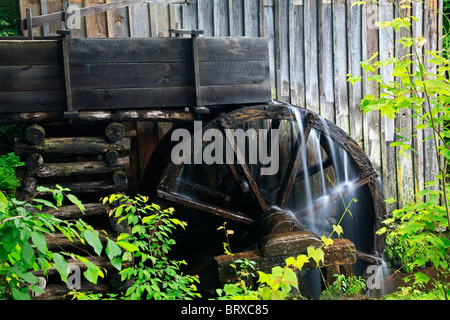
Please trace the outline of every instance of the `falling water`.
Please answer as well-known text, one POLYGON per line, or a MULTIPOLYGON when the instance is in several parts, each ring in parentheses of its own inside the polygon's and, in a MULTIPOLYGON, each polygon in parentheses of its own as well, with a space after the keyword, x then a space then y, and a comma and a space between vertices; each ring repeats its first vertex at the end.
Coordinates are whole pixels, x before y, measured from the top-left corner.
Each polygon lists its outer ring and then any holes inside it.
POLYGON ((367 280, 367 289, 366 295, 371 298, 379 299, 395 291, 398 288, 390 282, 391 271, 384 260, 381 265, 377 266, 370 266, 367 270, 368 273, 371 273, 367 280))

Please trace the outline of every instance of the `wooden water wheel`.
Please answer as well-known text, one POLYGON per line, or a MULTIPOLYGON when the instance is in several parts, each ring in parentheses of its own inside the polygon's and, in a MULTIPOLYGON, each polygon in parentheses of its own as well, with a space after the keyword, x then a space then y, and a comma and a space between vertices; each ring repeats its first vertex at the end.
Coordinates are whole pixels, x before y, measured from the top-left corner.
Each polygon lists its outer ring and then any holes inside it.
POLYGON ((332 123, 307 110, 276 102, 271 104, 245 107, 218 116, 199 127, 199 123, 185 123, 182 128, 189 131, 191 139, 181 141, 172 134, 181 127, 173 127, 161 142, 149 163, 143 181, 142 192, 154 196, 156 200, 175 207, 177 214, 188 223, 187 229, 178 235, 174 256, 187 260, 192 272, 198 272, 208 267, 217 268, 217 256, 223 254, 224 232, 216 230, 227 221, 227 228, 235 232, 230 236, 231 250, 235 253, 256 250, 264 256, 281 256, 292 252, 284 252, 283 241, 277 241, 277 235, 291 233, 297 239, 310 235, 329 235, 333 226, 339 222, 343 226, 345 238, 355 244, 359 266, 354 271, 361 274, 369 262, 374 263, 383 251, 384 239, 374 234, 385 216, 382 190, 376 171, 367 157, 358 145, 349 135, 332 123), (265 144, 258 141, 267 142, 267 154, 278 154, 278 169, 275 174, 262 175, 262 169, 271 166, 265 158, 252 159, 251 146, 256 146, 257 154, 265 144), (192 152, 186 155, 184 163, 174 164, 172 151, 181 149, 181 145, 192 152), (359 201, 355 204, 359 209, 351 207, 352 216, 348 213, 341 219, 345 204, 354 198, 359 201), (241 147, 235 134, 239 128, 246 134, 246 144, 241 147), (216 161, 196 161, 208 153, 216 161), (218 147, 222 144, 213 144, 218 138, 223 145, 222 152, 218 147), (274 144, 275 132, 279 138, 278 144, 274 144), (203 139, 198 143, 199 133, 203 139), (276 234, 271 238, 266 236, 276 234))

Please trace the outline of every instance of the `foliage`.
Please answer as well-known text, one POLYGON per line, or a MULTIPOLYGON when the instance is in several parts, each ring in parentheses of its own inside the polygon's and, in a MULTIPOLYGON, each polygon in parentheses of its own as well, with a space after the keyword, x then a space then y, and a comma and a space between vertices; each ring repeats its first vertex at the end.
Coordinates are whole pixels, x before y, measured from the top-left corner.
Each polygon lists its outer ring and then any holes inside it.
MULTIPOLYGON (((439 169, 435 180, 426 182, 414 201, 403 200, 402 208, 394 211, 393 216, 383 222, 391 228, 384 227, 377 232, 380 234, 390 230, 389 240, 402 250, 396 255, 403 259, 404 268, 410 271, 420 266, 431 265, 444 277, 450 273, 449 265, 450 243, 448 228, 450 224, 450 216, 447 177, 448 179, 448 161, 450 157, 450 128, 448 124, 450 117, 450 83, 448 76, 450 70, 449 61, 439 52, 433 52, 423 49, 427 40, 421 34, 413 38, 411 31, 412 21, 420 21, 417 17, 404 15, 402 9, 409 8, 413 0, 405 0, 398 2, 393 2, 397 9, 398 17, 390 21, 381 21, 376 24, 381 29, 403 31, 406 35, 392 44, 395 55, 385 60, 379 60, 379 52, 374 53, 370 59, 361 63, 367 74, 369 83, 380 89, 378 95, 366 95, 362 102, 361 107, 364 112, 379 111, 381 115, 394 119, 399 112, 408 111, 414 120, 413 132, 423 132, 424 140, 420 142, 431 141, 435 155, 434 160, 439 169), (393 80, 387 81, 380 75, 389 67, 392 71, 391 76, 393 80), (434 72, 430 70, 427 66, 434 66, 434 72)), ((399 134, 396 141, 390 147, 397 147, 401 156, 406 156, 411 151, 416 152, 410 142, 399 134)), ((429 276, 419 273, 415 277, 415 284, 429 281, 429 276)), ((447 299, 449 292, 448 286, 439 284, 439 280, 436 284, 442 291, 442 296, 447 299)), ((362 79, 349 75, 349 81, 353 83, 362 79)), ((394 198, 387 201, 394 202, 394 198)), ((448 1, 445 6, 448 10, 448 1)), ((404 128, 398 128, 399 132, 404 128)))
POLYGON ((0 155, 0 173, 1 171, 0 180, 0 190, 4 190, 6 193, 13 194, 20 185, 20 180, 16 176, 15 167, 19 167, 25 164, 19 160, 21 159, 13 153, 9 153, 4 155, 0 155))
POLYGON ((323 294, 321 298, 325 298, 326 299, 330 297, 334 300, 339 299, 343 297, 359 297, 367 288, 365 280, 360 277, 353 276, 347 277, 341 274, 335 274, 336 279, 331 286, 330 285, 323 294))
MULTIPOLYGON (((199 279, 195 276, 184 275, 180 270, 180 266, 187 263, 183 261, 170 260, 167 256, 175 242, 170 235, 178 227, 185 228, 185 223, 173 217, 174 208, 161 209, 159 205, 148 202, 149 198, 139 195, 133 198, 125 195, 115 194, 103 198, 103 203, 115 203, 119 205, 108 213, 118 219, 117 223, 126 222, 129 226, 130 232, 120 234, 116 244, 126 250, 122 257, 122 261, 133 262, 133 265, 120 271, 122 281, 132 279, 133 283, 124 294, 103 296, 97 294, 81 293, 75 293, 74 298, 95 300, 100 299, 112 299, 135 300, 143 299, 166 300, 192 299, 200 296, 197 292, 196 284, 199 279)), ((111 242, 112 246, 106 252, 113 261, 119 257, 121 250, 111 242)))
POLYGON ((38 279, 33 272, 42 270, 45 277, 48 269, 54 267, 61 276, 62 281, 67 282, 69 271, 69 266, 65 258, 79 259, 88 269, 83 273, 86 279, 93 283, 97 283, 98 277, 104 277, 104 271, 83 257, 66 251, 54 252, 49 250, 45 236, 53 234, 58 231, 65 235, 71 242, 78 237, 83 243, 87 242, 99 255, 102 250, 102 245, 100 241, 98 232, 81 220, 69 221, 59 219, 52 215, 42 212, 42 208, 51 208, 58 209, 65 198, 79 207, 83 211, 84 207, 74 195, 65 193, 70 190, 59 187, 54 190, 38 186, 38 191, 51 194, 56 203, 44 199, 34 198, 31 204, 18 200, 0 191, 0 294, 2 299, 8 299, 25 300, 30 299, 30 294, 41 294, 45 292, 38 286, 38 279))
POLYGON ((395 292, 385 296, 381 299, 386 300, 441 300, 445 300, 445 296, 443 295, 443 291, 439 288, 434 288, 430 290, 423 290, 422 286, 414 285, 416 286, 404 287, 400 288, 395 292))
POLYGON ((0 5, 0 37, 15 36, 21 36, 20 27, 20 22, 19 1, 15 0, 2 0, 2 3, 0 5))
POLYGON ((14 151, 14 140, 15 138, 20 136, 22 132, 22 126, 17 124, 13 124, 9 125, 0 125, 0 154, 2 154, 9 153, 14 151))

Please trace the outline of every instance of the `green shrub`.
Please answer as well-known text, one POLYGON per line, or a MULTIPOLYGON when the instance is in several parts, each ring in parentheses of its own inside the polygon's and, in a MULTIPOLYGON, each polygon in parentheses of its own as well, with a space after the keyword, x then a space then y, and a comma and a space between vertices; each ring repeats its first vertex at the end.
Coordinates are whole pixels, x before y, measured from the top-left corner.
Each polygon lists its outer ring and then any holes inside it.
POLYGON ((148 203, 149 198, 140 195, 133 198, 125 195, 114 194, 104 198, 103 202, 115 203, 120 204, 110 211, 110 215, 118 219, 117 223, 126 222, 129 227, 129 233, 120 234, 116 243, 127 250, 122 257, 123 261, 133 261, 133 265, 120 271, 122 280, 134 280, 132 284, 125 293, 117 295, 108 294, 104 295, 88 293, 73 293, 74 298, 82 300, 118 299, 125 300, 183 300, 187 300, 200 297, 195 284, 199 281, 197 277, 183 274, 179 268, 187 262, 170 260, 167 256, 175 242, 170 235, 178 227, 185 228, 185 223, 173 217, 174 208, 162 209, 156 204, 148 203))
POLYGON ((16 176, 15 167, 19 167, 25 164, 19 160, 21 159, 13 153, 9 153, 4 155, 0 155, 0 189, 8 193, 15 193, 16 189, 20 186, 20 180, 16 176))
MULTIPOLYGON (((98 232, 81 220, 69 221, 59 219, 52 215, 42 212, 42 207, 58 208, 66 198, 84 212, 84 207, 74 195, 65 193, 70 190, 58 187, 54 190, 38 187, 38 191, 52 194, 56 203, 43 199, 35 198, 32 203, 25 203, 7 195, 0 191, 0 299, 30 300, 32 294, 40 294, 44 293, 34 272, 41 270, 46 277, 48 269, 54 267, 60 275, 62 281, 67 282, 70 270, 66 258, 78 259, 88 268, 83 274, 88 281, 96 284, 98 277, 104 277, 104 272, 97 266, 83 257, 66 251, 52 251, 48 248, 45 236, 59 231, 71 241, 78 238, 91 246, 99 256, 102 252, 103 246, 99 238, 98 232)), ((109 247, 113 241, 108 239, 109 247)), ((119 268, 120 264, 114 264, 119 268)))

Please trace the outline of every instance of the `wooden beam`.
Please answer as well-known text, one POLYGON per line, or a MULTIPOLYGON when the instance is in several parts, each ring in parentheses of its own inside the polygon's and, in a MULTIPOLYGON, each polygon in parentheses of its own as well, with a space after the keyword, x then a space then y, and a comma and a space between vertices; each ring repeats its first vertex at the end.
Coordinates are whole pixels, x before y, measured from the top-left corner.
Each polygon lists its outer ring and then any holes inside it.
MULTIPOLYGON (((147 0, 123 0, 115 2, 97 5, 88 7, 80 8, 80 17, 83 17, 100 13, 107 11, 124 7, 141 3, 147 0)), ((64 11, 54 12, 56 13, 47 14, 31 18, 33 28, 65 21, 66 15, 64 11)), ((21 21, 21 30, 27 30, 28 27, 26 18, 21 21)))
POLYGON ((242 213, 220 208, 219 207, 202 202, 189 199, 170 193, 158 189, 157 193, 158 197, 164 199, 195 209, 208 213, 216 215, 232 220, 240 222, 246 224, 251 224, 255 221, 248 216, 242 213))
MULTIPOLYGON (((120 110, 113 112, 105 110, 106 111, 79 111, 78 118, 73 121, 80 122, 98 122, 121 121, 147 121, 170 122, 190 122, 194 120, 194 116, 190 111, 174 110, 120 110)), ((21 123, 25 124, 32 123, 48 123, 65 121, 62 112, 56 112, 33 112, 2 114, 0 118, 0 125, 7 124, 14 124, 21 123)))

